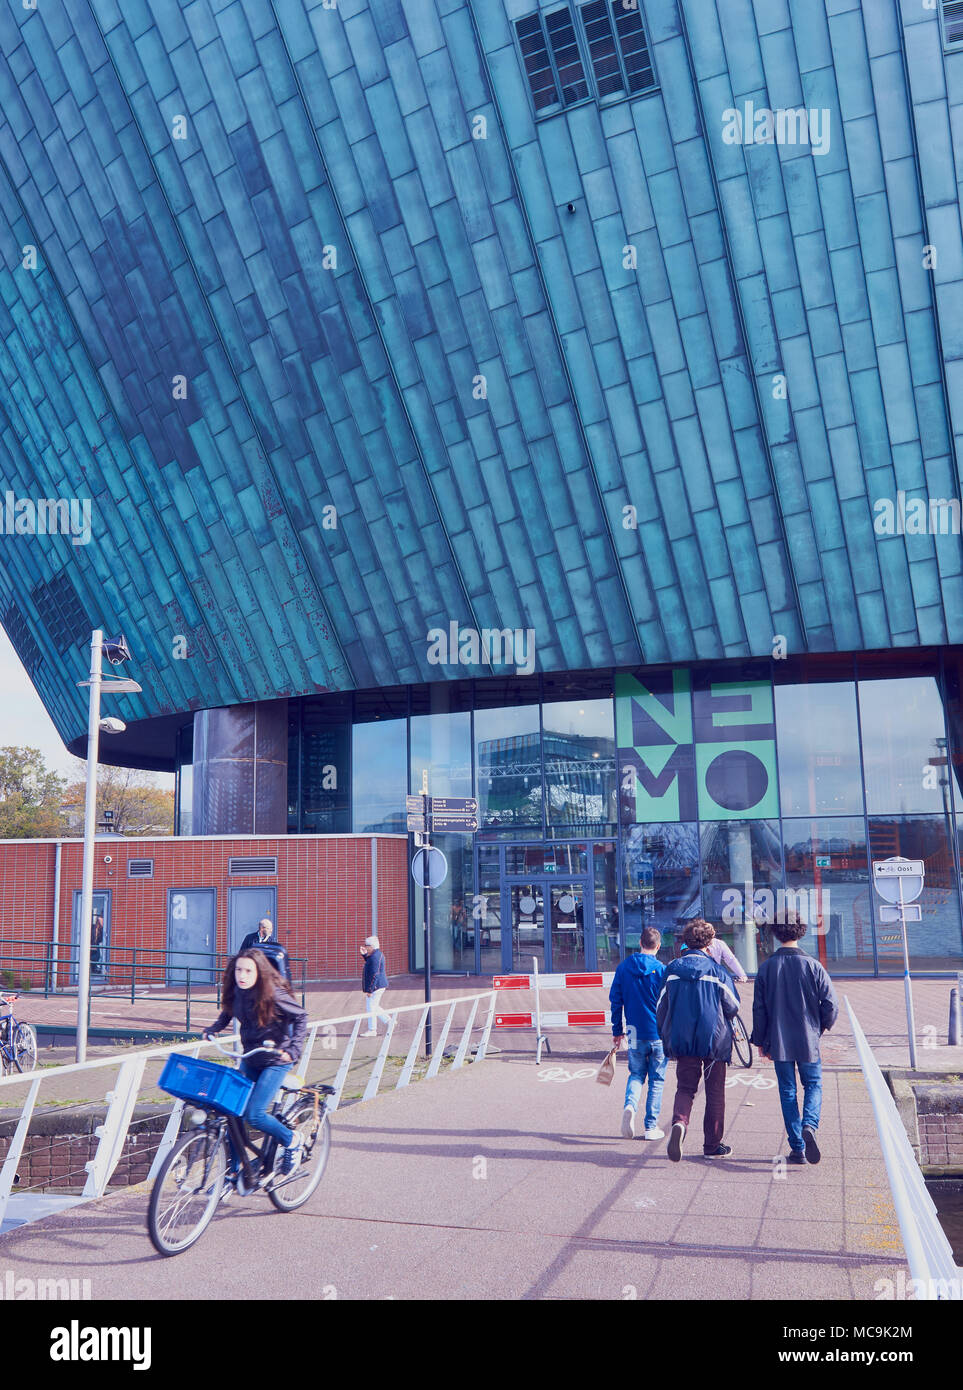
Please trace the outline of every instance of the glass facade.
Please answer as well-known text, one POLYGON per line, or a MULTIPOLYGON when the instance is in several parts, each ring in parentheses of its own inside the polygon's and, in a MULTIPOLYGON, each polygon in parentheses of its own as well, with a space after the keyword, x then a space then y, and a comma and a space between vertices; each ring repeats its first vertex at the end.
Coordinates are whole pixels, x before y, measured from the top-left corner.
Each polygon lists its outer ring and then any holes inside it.
MULTIPOLYGON (((704 914, 751 974, 775 947, 772 925, 794 911, 809 925, 802 945, 836 973, 889 974, 903 970, 898 935, 872 885, 871 860, 897 855, 925 861, 922 923, 909 925, 911 962, 915 970, 952 971, 963 963, 959 870, 963 828, 956 819, 963 754, 963 661, 958 649, 615 671, 452 683, 290 701, 289 830, 307 833, 405 832, 405 794, 420 791, 425 773, 433 796, 477 797, 479 829, 475 835, 434 835, 448 860, 448 876, 432 897, 432 968, 457 972, 611 969, 649 924, 663 932, 663 959, 677 955, 686 921, 704 914)), ((188 834, 192 747, 188 728, 181 743, 177 827, 188 834)), ((423 967, 423 894, 412 887, 410 966, 423 967)))

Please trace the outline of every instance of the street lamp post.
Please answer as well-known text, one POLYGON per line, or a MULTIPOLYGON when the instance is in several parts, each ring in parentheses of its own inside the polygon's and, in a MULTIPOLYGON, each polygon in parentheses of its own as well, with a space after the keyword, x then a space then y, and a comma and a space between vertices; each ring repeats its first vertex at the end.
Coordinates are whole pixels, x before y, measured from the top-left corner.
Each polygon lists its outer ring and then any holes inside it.
POLYGON ((105 643, 102 629, 92 631, 90 671, 89 680, 77 683, 82 687, 89 687, 89 701, 82 890, 79 931, 78 992, 76 1059, 78 1063, 86 1060, 89 1013, 90 964, 94 856, 96 829, 96 804, 99 733, 102 728, 107 732, 123 732, 127 726, 115 718, 100 721, 101 690, 117 693, 139 693, 142 687, 131 679, 111 679, 105 683, 102 676, 102 660, 104 653, 112 664, 118 665, 130 658, 130 652, 122 635, 105 643))
POLYGON ((83 857, 79 942, 76 1060, 79 1064, 86 1060, 88 1017, 88 998, 90 979, 90 956, 94 857, 96 826, 96 793, 99 741, 103 630, 97 629, 92 632, 89 686, 89 706, 83 857))

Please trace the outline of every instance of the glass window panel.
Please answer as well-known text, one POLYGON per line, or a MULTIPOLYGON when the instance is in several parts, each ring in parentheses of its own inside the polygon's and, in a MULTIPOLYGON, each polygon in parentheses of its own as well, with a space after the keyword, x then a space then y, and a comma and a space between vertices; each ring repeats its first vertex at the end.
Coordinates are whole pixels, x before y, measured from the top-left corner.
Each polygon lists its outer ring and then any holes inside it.
MULTIPOLYGON (((473 859, 470 837, 456 834, 435 834, 431 843, 443 852, 448 862, 448 873, 443 883, 431 891, 432 951, 432 970, 442 972, 475 972, 474 930, 472 917, 473 895, 473 859)), ((424 892, 416 887, 413 895, 414 909, 414 970, 424 970, 424 892)))
POLYGON ((776 685, 775 702, 781 808, 784 815, 862 813, 863 807, 855 684, 850 682, 776 685))
MULTIPOLYGON (((821 960, 830 973, 872 973, 874 968, 871 887, 863 817, 813 818, 783 820, 786 891, 784 899, 775 903, 775 913, 795 910, 808 927, 800 943, 800 948, 821 960)), ((760 931, 768 938, 765 955, 780 946, 763 926, 760 931)))
POLYGON ((617 822, 618 808, 616 773, 614 707, 611 699, 586 699, 544 704, 542 712, 548 823, 553 825, 608 826, 617 822))
POLYGON ((478 895, 473 904, 473 930, 477 931, 480 941, 480 970, 482 974, 500 974, 502 967, 501 920, 501 883, 497 847, 493 859, 485 854, 486 846, 479 851, 478 895))
MULTIPOLYGON (((957 880, 953 858, 950 819, 941 815, 930 817, 880 817, 869 820, 871 860, 885 859, 895 855, 924 861, 924 886, 921 896, 915 900, 921 907, 921 922, 907 925, 911 969, 959 971, 962 942, 957 880)), ((874 891, 878 964, 879 974, 903 974, 902 935, 898 924, 883 923, 880 909, 883 900, 874 891)))
POLYGON ((303 704, 301 750, 301 828, 303 833, 344 833, 350 831, 350 774, 351 714, 350 699, 322 701, 306 700, 303 704))
POLYGON ((588 847, 584 844, 562 843, 540 845, 508 845, 505 850, 505 874, 529 876, 548 874, 583 875, 588 873, 588 847))
POLYGON ((410 721, 411 757, 410 787, 416 795, 421 790, 423 770, 428 769, 430 794, 436 796, 471 797, 471 715, 465 712, 439 713, 413 716, 410 721))
POLYGON ((946 754, 943 707, 935 675, 859 681, 859 701, 868 814, 885 814, 941 811, 949 786, 939 784, 946 754))
POLYGON ((747 973, 754 973, 772 943, 766 934, 758 931, 755 919, 755 896, 758 889, 777 889, 783 885, 782 856, 778 822, 767 820, 727 821, 703 823, 701 833, 703 891, 703 916, 714 925, 717 934, 734 953, 747 973))
POLYGON ((624 951, 638 950, 641 930, 652 925, 663 934, 659 959, 672 960, 677 954, 686 921, 701 916, 698 827, 693 823, 650 823, 632 826, 623 832, 623 851, 624 951))
POLYGON ((594 904, 597 968, 603 971, 614 969, 619 963, 621 956, 620 945, 616 846, 614 842, 596 842, 592 846, 595 900, 594 904))
POLYGON ((493 827, 542 825, 542 780, 538 705, 533 704, 519 708, 481 709, 475 712, 475 760, 479 826, 485 829, 493 827))
POLYGON ((401 833, 406 832, 407 756, 407 720, 376 721, 355 725, 352 732, 353 830, 357 832, 379 831, 401 833))

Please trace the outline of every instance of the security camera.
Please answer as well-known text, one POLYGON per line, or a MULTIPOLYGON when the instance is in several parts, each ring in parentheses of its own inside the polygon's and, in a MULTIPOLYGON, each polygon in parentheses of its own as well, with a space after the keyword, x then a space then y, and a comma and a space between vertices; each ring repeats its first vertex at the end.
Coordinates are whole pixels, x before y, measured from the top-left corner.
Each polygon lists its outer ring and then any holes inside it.
POLYGON ((113 716, 100 720, 99 727, 102 732, 118 734, 126 731, 126 726, 125 722, 113 716))
POLYGON ((103 655, 111 664, 118 665, 131 659, 131 652, 122 633, 115 638, 104 640, 102 646, 103 655))
POLYGON ((103 859, 104 864, 111 864, 113 861, 111 855, 105 855, 103 859))

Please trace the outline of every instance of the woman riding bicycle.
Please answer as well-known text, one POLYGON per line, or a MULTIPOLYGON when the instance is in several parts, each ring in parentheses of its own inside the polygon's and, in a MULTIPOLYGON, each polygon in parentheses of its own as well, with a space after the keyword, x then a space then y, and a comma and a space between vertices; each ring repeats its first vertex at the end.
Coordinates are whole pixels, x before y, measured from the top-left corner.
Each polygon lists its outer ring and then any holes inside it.
POLYGON ((279 973, 263 952, 253 949, 241 952, 229 962, 224 975, 222 990, 222 1010, 215 1022, 202 1033, 205 1039, 219 1032, 233 1019, 238 1019, 243 1049, 247 1051, 270 1044, 283 1050, 258 1054, 240 1061, 240 1073, 256 1084, 244 1113, 247 1124, 274 1137, 282 1147, 281 1172, 286 1175, 295 1172, 300 1162, 303 1139, 300 1133, 294 1133, 269 1112, 290 1066, 300 1059, 307 1030, 307 1012, 295 1003, 279 973))

